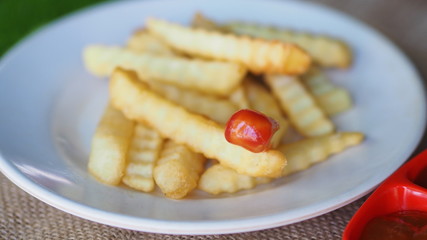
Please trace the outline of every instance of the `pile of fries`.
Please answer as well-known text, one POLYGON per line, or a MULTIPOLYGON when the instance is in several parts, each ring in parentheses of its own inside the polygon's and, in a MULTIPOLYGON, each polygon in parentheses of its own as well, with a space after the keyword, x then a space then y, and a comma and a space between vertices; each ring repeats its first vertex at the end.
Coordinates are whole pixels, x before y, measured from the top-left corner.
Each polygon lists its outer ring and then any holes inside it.
POLYGON ((87 70, 99 77, 110 77, 110 101, 99 123, 92 141, 92 148, 88 165, 89 172, 102 183, 113 185, 123 184, 140 191, 151 192, 158 187, 167 198, 182 199, 197 188, 212 194, 232 193, 251 188, 308 168, 349 147, 359 144, 365 136, 358 132, 337 132, 330 116, 344 112, 352 107, 352 100, 347 90, 333 84, 322 70, 326 67, 347 68, 351 62, 351 52, 346 44, 336 39, 245 23, 234 22, 219 24, 199 14, 195 14, 191 28, 155 18, 148 19, 143 30, 136 31, 130 38, 126 46, 91 45, 84 50, 84 62, 87 70), (273 136, 271 149, 260 153, 254 153, 225 141, 224 126, 233 113, 243 108, 256 110, 275 119, 280 125, 280 130, 273 136), (291 133, 296 131, 299 135, 298 140, 291 141, 291 133))

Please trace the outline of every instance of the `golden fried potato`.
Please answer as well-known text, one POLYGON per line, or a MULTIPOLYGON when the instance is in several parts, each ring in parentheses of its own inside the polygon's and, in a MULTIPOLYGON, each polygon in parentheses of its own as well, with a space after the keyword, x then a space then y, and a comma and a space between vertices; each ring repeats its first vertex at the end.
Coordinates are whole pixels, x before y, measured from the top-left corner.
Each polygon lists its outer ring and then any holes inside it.
POLYGON ((269 91, 261 85, 256 83, 252 80, 244 81, 244 88, 249 101, 250 108, 254 110, 258 111, 274 119, 279 123, 280 127, 274 135, 271 141, 273 148, 277 147, 288 128, 289 124, 287 119, 283 115, 279 104, 269 91))
POLYGON ((322 71, 318 68, 311 68, 309 72, 300 78, 304 81, 303 82, 310 92, 312 93, 320 107, 324 110, 323 111, 329 115, 334 115, 345 111, 352 107, 352 100, 349 93, 346 89, 339 87, 332 83, 322 71))
POLYGON ((138 123, 135 127, 133 135, 127 155, 127 164, 124 175, 122 179, 123 183, 130 187, 141 191, 148 192, 154 190, 155 186, 153 176, 153 170, 155 163, 158 159, 161 147, 162 147, 163 139, 156 131, 142 123, 138 123))
POLYGON ((250 106, 244 89, 243 86, 239 86, 237 89, 230 94, 229 99, 234 105, 238 106, 239 109, 248 109, 250 106))
MULTIPOLYGON (((289 144, 281 145, 278 149, 284 153, 287 157, 288 163, 283 172, 282 176, 287 176, 291 174, 305 170, 315 164, 326 160, 330 155, 338 153, 349 147, 360 144, 364 137, 363 133, 355 132, 342 132, 322 136, 312 137, 289 144)), ((273 179, 267 178, 257 178, 238 173, 232 169, 226 167, 219 164, 215 164, 204 172, 201 177, 199 183, 199 189, 212 194, 229 193, 234 193, 242 190, 251 189, 260 184, 267 183, 273 179)))
POLYGON ((204 172, 200 178, 198 188, 204 191, 214 195, 222 193, 234 193, 243 190, 251 189, 258 185, 258 184, 270 182, 272 180, 271 178, 253 177, 238 173, 234 170, 224 166, 220 164, 214 164, 204 172))
POLYGON ((134 122, 128 119, 122 114, 120 110, 115 109, 110 103, 106 108, 100 122, 99 122, 92 140, 91 151, 88 165, 88 169, 91 174, 102 183, 113 185, 119 184, 124 173, 127 153, 134 127, 134 122))
POLYGON ((224 136, 225 129, 213 121, 196 114, 191 113, 181 106, 177 105, 149 90, 147 86, 138 80, 136 74, 133 72, 117 69, 112 75, 110 83, 110 93, 113 104, 125 114, 129 119, 146 122, 164 136, 169 138, 180 144, 185 144, 195 152, 202 153, 208 158, 217 159, 222 164, 234 169, 239 172, 252 176, 279 177, 286 163, 284 155, 278 151, 274 150, 258 153, 251 152, 241 147, 227 142, 224 136))
POLYGON ((169 56, 164 56, 147 53, 140 53, 119 47, 94 45, 86 48, 84 52, 84 60, 86 68, 94 74, 98 76, 108 76, 117 67, 121 67, 127 69, 136 71, 140 78, 147 81, 157 81, 171 84, 185 88, 194 89, 206 93, 221 95, 227 95, 237 88, 243 79, 246 71, 241 65, 234 63, 208 61, 169 56))
POLYGON ((319 106, 317 104, 314 98, 304 87, 297 77, 281 75, 269 75, 265 76, 265 82, 269 85, 273 93, 278 100, 291 122, 298 132, 305 136, 315 136, 332 133, 334 130, 334 125, 319 106))
POLYGON ((150 89, 167 99, 180 105, 184 107, 190 111, 207 117, 221 124, 225 125, 228 120, 235 112, 239 110, 238 106, 234 105, 230 100, 210 95, 204 94, 200 92, 194 91, 173 86, 173 85, 164 84, 157 82, 149 82, 150 89))
POLYGON ((346 68, 350 66, 352 58, 350 47, 344 42, 335 38, 326 36, 307 34, 309 33, 301 33, 289 30, 282 30, 277 28, 241 22, 231 22, 221 26, 221 28, 240 35, 244 35, 271 40, 277 40, 289 43, 293 43, 299 46, 312 56, 314 61, 315 62, 324 67, 333 67, 346 68))
MULTIPOLYGON (((182 88, 168 84, 152 81, 148 83, 150 88, 160 95, 183 106, 191 111, 205 116, 219 123, 224 124, 226 123, 233 113, 240 109, 237 107, 245 103, 245 96, 241 96, 242 90, 240 86, 232 92, 230 100, 220 98, 212 95, 208 95, 200 92, 182 88)), ((174 51, 154 36, 146 31, 138 31, 128 40, 128 48, 135 51, 144 51, 150 53, 161 55, 177 55, 174 51)))
POLYGON ((288 159, 288 164, 283 173, 284 176, 307 169, 314 164, 326 160, 331 155, 341 152, 347 148, 353 146, 360 144, 363 141, 364 137, 363 133, 357 132, 340 132, 331 134, 304 139, 293 143, 281 145, 278 149, 286 155, 288 159))
POLYGON ((165 144, 155 168, 154 169, 154 178, 156 183, 167 198, 179 199, 184 197, 196 187, 201 173, 203 172, 204 168, 205 157, 201 154, 195 153, 184 145, 175 143, 169 139, 165 144))
POLYGON ((131 50, 137 52, 146 52, 159 55, 174 56, 178 55, 170 48, 159 39, 146 31, 136 31, 128 40, 127 45, 126 47, 131 50))
POLYGON ((288 44, 276 41, 269 41, 244 37, 239 37, 229 34, 225 34, 213 31, 208 31, 204 29, 195 29, 168 22, 161 20, 151 18, 146 21, 146 26, 149 32, 160 38, 169 45, 175 49, 190 55, 213 59, 233 62, 242 64, 255 73, 288 74, 300 74, 305 72, 310 65, 311 61, 310 56, 299 48, 292 44, 288 44))
POLYGON ((197 28, 201 28, 206 30, 217 31, 224 31, 224 29, 221 29, 221 28, 218 24, 204 16, 202 13, 198 12, 195 14, 194 15, 191 24, 192 27, 197 28))

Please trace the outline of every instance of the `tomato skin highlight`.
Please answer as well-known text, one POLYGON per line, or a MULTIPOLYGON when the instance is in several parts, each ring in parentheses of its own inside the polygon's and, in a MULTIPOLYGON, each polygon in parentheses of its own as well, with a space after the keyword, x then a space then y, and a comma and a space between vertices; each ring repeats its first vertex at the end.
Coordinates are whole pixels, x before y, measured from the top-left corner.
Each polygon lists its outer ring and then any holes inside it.
POLYGON ((271 145, 270 141, 275 132, 280 128, 279 124, 273 119, 259 112, 247 109, 242 109, 233 114, 226 124, 225 135, 226 140, 231 143, 242 147, 252 152, 257 153, 265 151, 269 149, 271 145))

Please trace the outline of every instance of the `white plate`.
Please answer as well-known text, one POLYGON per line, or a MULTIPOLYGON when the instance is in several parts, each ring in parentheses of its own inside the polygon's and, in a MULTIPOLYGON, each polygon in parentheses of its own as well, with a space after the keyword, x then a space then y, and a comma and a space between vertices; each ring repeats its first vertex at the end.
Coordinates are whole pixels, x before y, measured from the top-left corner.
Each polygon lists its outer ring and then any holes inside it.
POLYGON ((90 220, 124 228, 163 233, 197 234, 241 232, 268 228, 293 223, 331 211, 364 195, 398 168, 411 154, 423 133, 426 117, 425 97, 419 76, 405 56, 389 41, 366 25, 335 11, 317 5, 295 1, 277 1, 245 0, 233 1, 163 0, 165 1, 119 2, 107 3, 73 14, 50 25, 24 40, 8 53, 0 63, 0 167, 2 172, 16 184, 34 196, 62 210, 90 220), (141 26, 146 17, 155 16, 187 24, 197 9, 219 21, 235 19, 276 25, 336 36, 350 43, 354 50, 354 64, 350 70, 331 72, 332 79, 350 90, 355 101, 355 108, 333 119, 340 129, 366 132, 367 138, 362 145, 351 149, 305 171, 250 191, 231 196, 213 197, 197 192, 191 198, 179 201, 169 200, 157 194, 144 194, 120 187, 111 187, 99 183, 89 176, 86 170, 90 139, 107 99, 107 82, 92 76, 82 67, 81 54, 83 47, 89 43, 123 44, 132 31, 141 26))

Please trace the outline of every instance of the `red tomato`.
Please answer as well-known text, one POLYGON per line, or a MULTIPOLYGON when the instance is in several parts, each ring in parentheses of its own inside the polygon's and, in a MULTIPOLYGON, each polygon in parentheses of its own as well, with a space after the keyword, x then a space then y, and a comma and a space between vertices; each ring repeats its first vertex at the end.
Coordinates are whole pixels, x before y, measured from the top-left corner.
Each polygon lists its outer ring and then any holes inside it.
POLYGON ((264 114, 251 110, 246 109, 242 109, 237 112, 228 120, 225 131, 225 137, 227 141, 233 144, 238 145, 252 152, 256 153, 268 150, 270 147, 270 141, 275 132, 279 129, 279 124, 273 119, 264 115, 264 114))

